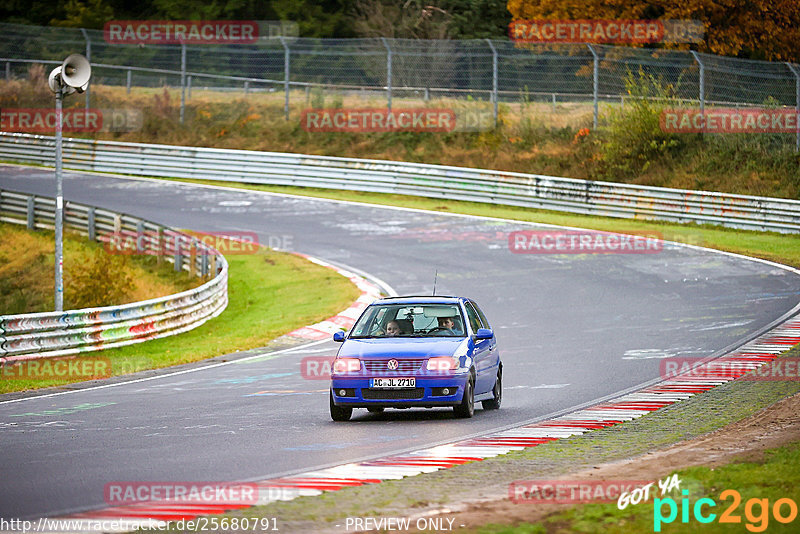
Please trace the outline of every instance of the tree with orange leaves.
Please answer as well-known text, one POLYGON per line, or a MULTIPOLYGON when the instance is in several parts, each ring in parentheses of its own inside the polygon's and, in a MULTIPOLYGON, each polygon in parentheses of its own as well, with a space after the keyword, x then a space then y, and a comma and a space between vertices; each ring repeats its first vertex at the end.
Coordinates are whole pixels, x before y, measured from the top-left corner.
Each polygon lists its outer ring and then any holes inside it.
POLYGON ((705 37, 701 43, 695 45, 683 44, 664 44, 654 45, 687 49, 691 47, 699 51, 730 56, 777 61, 800 61, 800 2, 796 0, 508 0, 507 8, 515 20, 544 19, 690 19, 702 21, 706 29, 705 37))

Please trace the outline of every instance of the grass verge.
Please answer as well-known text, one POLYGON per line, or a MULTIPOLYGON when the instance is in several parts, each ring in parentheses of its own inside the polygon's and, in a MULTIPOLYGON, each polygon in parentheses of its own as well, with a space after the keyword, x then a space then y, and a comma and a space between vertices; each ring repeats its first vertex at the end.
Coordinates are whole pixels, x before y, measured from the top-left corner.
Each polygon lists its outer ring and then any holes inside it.
MULTIPOLYGON (((84 237, 72 232, 64 232, 64 309, 74 309, 122 304, 155 298, 186 290, 200 285, 201 281, 185 272, 176 273, 168 263, 158 264, 154 257, 112 255, 105 252, 101 244, 89 241, 84 237)), ((29 231, 25 226, 0 222, 0 312, 4 315, 49 311, 53 310, 54 273, 54 232, 45 230, 29 231)))
MULTIPOLYGON (((322 320, 344 309, 359 296, 359 291, 348 279, 327 268, 316 265, 298 256, 262 248, 257 254, 229 256, 228 307, 220 316, 191 331, 178 335, 76 357, 79 361, 100 356, 111 359, 112 376, 192 362, 265 345, 271 340, 302 326, 322 320)), ((0 393, 68 384, 79 380, 48 380, 0 379, 0 393)))
POLYGON ((619 510, 616 503, 590 504, 579 506, 564 512, 555 514, 538 523, 525 523, 513 526, 487 525, 474 531, 478 534, 498 534, 600 532, 611 534, 637 532, 703 532, 718 533, 741 532, 797 532, 796 507, 800 500, 800 442, 766 451, 766 460, 759 462, 735 462, 716 468, 694 467, 677 471, 678 479, 692 482, 692 488, 704 488, 699 492, 689 491, 684 504, 680 495, 665 496, 664 501, 672 499, 677 513, 670 521, 671 509, 668 502, 657 505, 651 501, 619 510), (695 505, 701 499, 708 499, 699 510, 700 518, 712 520, 700 522, 695 514, 695 505), (796 518, 786 524, 775 518, 775 505, 779 500, 783 500, 777 510, 782 519, 796 518), (727 509, 732 522, 722 523, 722 515, 727 509), (688 515, 682 518, 683 507, 687 509, 688 515), (734 490, 736 494, 722 494, 727 490, 734 490))

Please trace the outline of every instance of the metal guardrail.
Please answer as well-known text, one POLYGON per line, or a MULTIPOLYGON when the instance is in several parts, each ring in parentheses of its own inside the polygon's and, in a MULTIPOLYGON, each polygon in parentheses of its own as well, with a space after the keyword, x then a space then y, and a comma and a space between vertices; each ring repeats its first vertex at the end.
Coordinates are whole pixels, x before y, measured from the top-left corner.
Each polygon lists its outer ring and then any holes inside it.
MULTIPOLYGON (((280 153, 114 142, 79 139, 64 139, 64 168, 141 176, 186 178, 264 184, 343 189, 472 201, 602 216, 710 224, 742 229, 791 233, 800 232, 800 201, 783 199, 664 188, 564 178, 550 176, 412 163, 280 153)), ((48 165, 51 161, 55 138, 27 134, 0 133, 0 159, 48 165)))
MULTIPOLYGON (((183 270, 211 280, 196 288, 172 295, 123 305, 64 311, 0 316, 0 364, 32 359, 68 355, 126 345, 185 332, 222 313, 228 303, 227 290, 228 266, 223 255, 196 237, 169 229, 154 223, 111 211, 67 201, 64 211, 64 226, 89 236, 93 240, 109 242, 114 236, 131 236, 139 239, 138 246, 159 254, 166 250, 173 254, 165 259, 175 264, 175 270, 183 270)), ((55 199, 0 190, 0 221, 27 225, 29 229, 53 229, 55 199)), ((125 240, 120 238, 113 246, 122 247, 125 240)))

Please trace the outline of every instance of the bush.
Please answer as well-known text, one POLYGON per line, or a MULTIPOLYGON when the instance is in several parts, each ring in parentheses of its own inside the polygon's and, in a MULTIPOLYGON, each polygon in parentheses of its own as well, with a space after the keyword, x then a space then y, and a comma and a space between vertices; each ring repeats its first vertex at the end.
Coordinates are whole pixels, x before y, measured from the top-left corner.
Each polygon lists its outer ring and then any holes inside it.
POLYGON ((123 256, 109 254, 99 247, 86 257, 86 262, 81 265, 76 265, 69 269, 65 276, 65 309, 75 309, 114 305, 129 301, 135 286, 127 258, 123 256))
POLYGON ((645 171, 654 163, 685 148, 691 140, 700 136, 664 132, 660 125, 660 115, 663 110, 673 107, 677 107, 679 103, 673 85, 663 85, 659 79, 640 70, 637 76, 629 72, 625 80, 626 89, 629 96, 624 107, 613 109, 607 117, 608 123, 604 130, 599 147, 603 171, 612 179, 632 177, 645 171))

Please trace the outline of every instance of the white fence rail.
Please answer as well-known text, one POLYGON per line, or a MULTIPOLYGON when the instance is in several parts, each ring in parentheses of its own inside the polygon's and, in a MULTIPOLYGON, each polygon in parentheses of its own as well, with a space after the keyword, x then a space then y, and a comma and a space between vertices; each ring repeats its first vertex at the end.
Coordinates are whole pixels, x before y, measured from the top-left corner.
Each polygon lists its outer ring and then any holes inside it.
MULTIPOLYGON (((64 212, 64 227, 88 235, 92 240, 107 241, 112 236, 130 236, 150 242, 144 249, 156 254, 170 253, 166 260, 174 263, 175 270, 184 270, 210 280, 196 288, 169 296, 124 305, 64 311, 0 316, 0 364, 32 359, 68 355, 131 344, 188 331, 219 315, 228 306, 227 287, 228 267, 225 258, 217 251, 194 236, 174 231, 154 223, 114 212, 67 201, 64 212)), ((29 229, 53 229, 55 199, 0 190, 0 221, 27 225, 29 229)))
MULTIPOLYGON (((139 176, 203 179, 250 183, 356 190, 492 203, 602 216, 720 225, 740 229, 800 233, 800 201, 783 199, 653 187, 518 173, 424 164, 279 153, 128 143, 79 139, 64 139, 64 167, 70 169, 120 173, 139 176)), ((27 134, 0 133, 0 159, 48 165, 53 161, 54 138, 27 134)))

